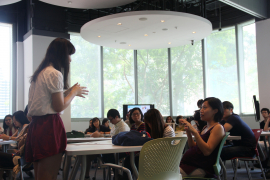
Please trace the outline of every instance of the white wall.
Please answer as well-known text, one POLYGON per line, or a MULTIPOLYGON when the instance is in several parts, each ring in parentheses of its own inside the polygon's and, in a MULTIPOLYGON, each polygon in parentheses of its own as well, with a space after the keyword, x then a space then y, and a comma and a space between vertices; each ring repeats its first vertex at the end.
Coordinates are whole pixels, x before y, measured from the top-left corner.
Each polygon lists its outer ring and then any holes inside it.
POLYGON ((270 19, 265 20, 257 22, 256 25, 256 33, 257 53, 257 63, 258 73, 259 93, 259 98, 260 108, 270 108, 270 85, 269 81, 270 73, 270 19))
POLYGON ((24 55, 23 42, 17 42, 17 83, 16 106, 16 111, 20 110, 24 110, 24 55))
MULTIPOLYGON (((44 36, 36 35, 31 35, 26 39, 25 39, 23 45, 24 43, 24 105, 26 106, 28 102, 28 94, 30 85, 29 80, 29 79, 37 68, 45 56, 46 51, 49 45, 55 38, 53 37, 44 36)), ((66 131, 70 131, 71 129, 71 122, 70 107, 69 107, 65 109, 64 114, 61 115, 66 131)))
POLYGON ((24 48, 24 89, 24 108, 27 105, 28 101, 28 94, 30 83, 29 84, 29 79, 32 74, 33 70, 32 71, 33 67, 33 44, 32 39, 34 38, 31 36, 24 40, 23 44, 24 48))

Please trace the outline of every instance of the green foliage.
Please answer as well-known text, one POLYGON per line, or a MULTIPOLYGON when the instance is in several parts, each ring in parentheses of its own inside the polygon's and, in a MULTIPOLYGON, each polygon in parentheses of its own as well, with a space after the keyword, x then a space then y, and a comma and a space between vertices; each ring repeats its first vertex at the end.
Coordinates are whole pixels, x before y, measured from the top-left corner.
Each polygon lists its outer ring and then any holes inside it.
MULTIPOLYGON (((72 118, 80 118, 101 117, 101 88, 102 82, 104 89, 104 117, 110 108, 119 109, 121 115, 123 111, 122 104, 135 104, 134 61, 134 51, 130 50, 107 48, 103 47, 103 83, 101 79, 100 47, 84 41, 81 37, 72 35, 71 42, 76 46, 76 53, 72 56, 71 71, 71 86, 77 82, 89 89, 89 94, 85 99, 76 97, 72 104, 72 118)), ((205 64, 206 80, 206 95, 219 98, 223 101, 227 100, 232 102, 235 107, 235 112, 239 113, 239 101, 236 50, 235 29, 230 29, 219 32, 212 33, 206 40, 206 59, 205 64)), ((187 45, 179 47, 171 48, 171 70, 173 115, 191 115, 197 108, 196 103, 198 99, 203 99, 204 93, 203 82, 202 43, 199 41, 192 45, 187 45)), ((170 95, 169 82, 168 49, 137 50, 138 97, 138 103, 143 104, 155 104, 155 106, 161 113, 164 117, 170 114, 170 110, 169 93, 170 95)), ((253 94, 258 95, 258 88, 255 33, 255 29, 247 28, 244 27, 243 32, 243 70, 243 81, 241 95, 243 112, 252 112, 252 101, 249 101, 253 94)))

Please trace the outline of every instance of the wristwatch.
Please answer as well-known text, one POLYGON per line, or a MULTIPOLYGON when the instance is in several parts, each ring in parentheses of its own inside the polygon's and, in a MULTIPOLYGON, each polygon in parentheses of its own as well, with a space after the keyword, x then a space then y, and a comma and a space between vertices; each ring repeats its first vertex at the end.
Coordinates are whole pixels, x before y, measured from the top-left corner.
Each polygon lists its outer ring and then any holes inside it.
POLYGON ((11 140, 11 136, 9 136, 9 140, 11 140))

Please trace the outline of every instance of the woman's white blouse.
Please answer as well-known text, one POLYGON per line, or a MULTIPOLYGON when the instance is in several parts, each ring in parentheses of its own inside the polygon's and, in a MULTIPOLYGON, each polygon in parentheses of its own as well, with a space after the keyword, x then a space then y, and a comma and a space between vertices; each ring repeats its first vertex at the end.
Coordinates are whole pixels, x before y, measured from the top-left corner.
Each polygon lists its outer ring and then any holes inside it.
POLYGON ((54 111, 52 107, 52 95, 53 93, 62 92, 63 90, 63 76, 61 72, 57 70, 52 66, 48 66, 43 70, 41 71, 36 80, 36 81, 31 83, 29 90, 28 112, 28 116, 40 116, 48 114, 55 114, 58 113, 54 111))

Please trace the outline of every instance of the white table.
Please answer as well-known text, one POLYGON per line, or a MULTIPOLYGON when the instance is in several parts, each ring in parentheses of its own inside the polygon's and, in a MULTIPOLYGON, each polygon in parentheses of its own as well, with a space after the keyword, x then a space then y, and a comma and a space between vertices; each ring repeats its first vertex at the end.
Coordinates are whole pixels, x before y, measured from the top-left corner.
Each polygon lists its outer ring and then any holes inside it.
MULTIPOLYGON (((227 140, 241 140, 241 136, 229 136, 228 135, 227 140)), ((187 137, 186 133, 185 135, 184 133, 182 137, 187 137)), ((195 139, 194 135, 193 137, 192 135, 193 139, 195 139)))
POLYGON ((13 140, 8 140, 6 141, 0 141, 0 145, 2 145, 2 151, 6 153, 7 151, 8 146, 11 144, 15 144, 18 142, 13 140))
POLYGON ((261 136, 270 136, 270 132, 263 131, 261 134, 261 136))
MULTIPOLYGON (((86 169, 86 155, 103 154, 117 153, 130 152, 131 164, 134 173, 137 178, 138 176, 138 172, 134 162, 134 152, 139 151, 141 150, 142 146, 120 146, 114 145, 110 142, 109 141, 106 141, 102 142, 94 142, 74 144, 68 144, 66 150, 66 155, 70 157, 71 156, 76 155, 77 157, 75 164, 70 175, 69 180, 74 180, 76 175, 76 173, 81 162, 81 169, 80 180, 84 180, 86 169)), ((70 163, 65 163, 65 165, 63 173, 64 174, 63 179, 67 180, 68 175, 70 166, 70 163)))
MULTIPOLYGON (((261 135, 259 136, 265 137, 266 136, 270 136, 270 132, 268 131, 262 131, 261 135)), ((269 153, 269 149, 267 147, 266 138, 264 138, 264 143, 267 154, 269 153)), ((268 137, 268 141, 270 145, 270 140, 268 137)))
POLYGON ((96 138, 90 137, 85 137, 83 138, 67 138, 67 143, 73 143, 84 142, 99 141, 103 141, 110 140, 113 138, 109 137, 108 138, 106 137, 100 137, 96 138))

